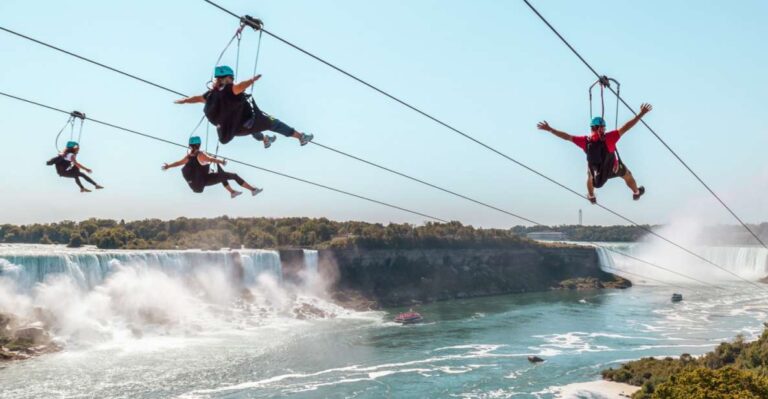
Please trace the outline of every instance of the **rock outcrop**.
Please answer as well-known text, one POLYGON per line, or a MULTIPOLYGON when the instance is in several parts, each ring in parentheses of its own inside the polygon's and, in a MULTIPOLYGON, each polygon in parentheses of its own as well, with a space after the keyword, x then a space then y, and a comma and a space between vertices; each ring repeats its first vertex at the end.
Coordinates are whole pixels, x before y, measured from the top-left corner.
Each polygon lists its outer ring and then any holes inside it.
POLYGON ((35 356, 60 350, 60 347, 52 341, 52 337, 44 328, 42 323, 21 324, 23 323, 12 315, 0 313, 0 361, 23 360, 35 356))
POLYGON ((553 287, 553 289, 571 290, 589 290, 611 288, 618 289, 622 289, 631 287, 631 282, 619 276, 614 275, 612 279, 608 279, 602 280, 596 277, 580 277, 569 279, 559 282, 557 286, 553 287))
POLYGON ((353 297, 358 294, 357 302, 362 298, 384 306, 402 306, 410 304, 452 299, 549 290, 553 288, 593 289, 606 288, 624 288, 631 285, 629 281, 602 271, 595 248, 568 246, 535 246, 522 248, 500 249, 456 249, 370 250, 358 249, 326 250, 320 251, 320 269, 335 268, 336 280, 335 290, 342 293, 342 297, 353 297))

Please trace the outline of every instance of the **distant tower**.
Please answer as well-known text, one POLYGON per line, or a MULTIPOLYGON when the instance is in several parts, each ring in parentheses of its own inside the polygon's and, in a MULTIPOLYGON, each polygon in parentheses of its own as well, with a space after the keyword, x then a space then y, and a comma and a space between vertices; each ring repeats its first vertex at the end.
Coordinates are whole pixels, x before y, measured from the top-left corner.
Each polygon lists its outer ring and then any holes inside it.
POLYGON ((582 211, 583 210, 579 209, 579 223, 578 221, 579 226, 581 226, 583 222, 583 218, 582 211))

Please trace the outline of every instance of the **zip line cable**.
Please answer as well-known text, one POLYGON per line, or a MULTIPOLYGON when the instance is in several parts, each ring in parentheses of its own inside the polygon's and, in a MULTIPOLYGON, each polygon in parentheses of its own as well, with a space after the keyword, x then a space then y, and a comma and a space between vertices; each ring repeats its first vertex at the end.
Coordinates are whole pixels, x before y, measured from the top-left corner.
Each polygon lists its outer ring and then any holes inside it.
POLYGON ((521 220, 531 223, 535 225, 543 226, 542 224, 527 218, 486 203, 436 185, 420 179, 378 164, 372 162, 356 156, 328 146, 322 144, 313 140, 311 143, 328 150, 347 157, 364 163, 369 165, 427 186, 444 192, 471 202, 514 217, 521 220))
POLYGON ((0 30, 17 36, 44 46, 60 52, 74 57, 90 63, 112 71, 131 78, 156 87, 185 97, 182 93, 157 84, 123 71, 93 60, 63 49, 11 30, 4 27, 0 26, 0 30))
MULTIPOLYGON (((225 157, 220 157, 232 162, 291 179, 375 203, 445 223, 445 220, 401 207, 331 187, 264 168, 248 163, 225 157)), ((376 167, 384 169, 440 190, 512 216, 523 219, 537 225, 542 226, 542 224, 496 207, 475 200, 471 198, 397 172, 365 160, 359 159, 361 161, 376 167)), ((724 289, 704 281, 686 275, 648 261, 643 260, 628 254, 600 244, 592 242, 592 245, 651 266, 716 289, 724 289)), ((89 118, 93 122, 129 133, 135 134, 143 137, 179 147, 186 148, 187 146, 154 136, 95 119, 89 118)), ((0 91, 0 95, 23 102, 65 114, 72 114, 61 109, 16 96, 0 91)), ((660 281, 630 272, 625 272, 652 281, 660 281)), ((72 116, 64 126, 62 130, 72 123, 72 116)))
MULTIPOLYGON (((392 204, 367 197, 308 180, 272 170, 249 163, 226 157, 219 157, 231 162, 256 169, 276 175, 322 188, 377 204, 406 212, 423 217, 444 223, 448 223, 448 221, 440 218, 392 204)), ((188 146, 158 137, 95 119, 89 118, 90 121, 105 126, 154 140, 186 149, 188 146)), ((61 113, 70 114, 70 112, 27 99, 16 96, 0 91, 0 95, 61 113)))
MULTIPOLYGON (((265 33, 297 49, 302 52, 384 95, 474 142, 562 188, 586 200, 587 197, 542 173, 461 131, 415 107, 333 65, 262 28, 265 33)), ((90 59, 0 26, 0 30, 6 31, 15 35, 96 65, 161 89, 185 97, 189 97, 180 92, 125 72, 90 59)), ((601 204, 596 204, 601 208, 650 234, 655 236, 701 260, 742 280, 758 287, 763 288, 692 251, 664 237, 644 226, 601 204)), ((314 143, 322 147, 351 158, 388 171, 451 194, 485 206, 486 204, 470 198, 395 171, 388 168, 365 161, 360 158, 318 143, 314 143)), ((421 216, 436 220, 444 221, 438 218, 365 198, 359 197, 366 200, 375 202, 421 216)), ((491 208, 519 218, 529 222, 533 222, 516 214, 491 206, 491 208)), ((272 173, 281 174, 273 171, 232 159, 233 162, 257 168, 272 173)), ((357 195, 306 181, 304 182, 350 195, 357 195)), ((203 0, 220 8, 222 8, 208 0, 203 0)), ((286 177, 302 181, 292 176, 284 175, 286 177)), ((178 144, 162 139, 160 139, 168 143, 178 144)), ((236 14, 226 11, 231 15, 236 16, 236 14)), ((235 35, 227 46, 236 38, 235 35)), ((56 111, 65 112, 57 108, 56 111)), ((119 127, 107 125, 123 130, 119 127)), ((159 139, 153 136, 149 138, 159 139)))
MULTIPOLYGON (((343 151, 311 140, 311 143, 325 149, 347 157, 367 164, 411 180, 431 187, 475 203, 504 213, 530 223, 540 225, 541 224, 524 217, 501 209, 475 199, 470 198, 447 189, 440 187, 398 171, 379 165, 343 151)), ((109 69, 109 70, 118 71, 116 69, 74 54, 68 51, 47 44, 38 40, 32 39, 27 36, 6 29, 0 26, 0 30, 5 30, 22 37, 43 45, 74 56, 78 58, 109 69)), ((184 97, 190 97, 187 95, 168 88, 160 84, 156 84, 131 74, 123 73, 123 75, 128 76, 140 81, 174 94, 184 97)), ((226 51, 231 45, 240 33, 240 28, 238 31, 231 39, 219 56, 219 61, 226 51)), ((191 136, 197 131, 205 119, 204 115, 198 122, 192 130, 191 136)))
MULTIPOLYGON (((464 132, 401 99, 335 65, 262 27, 260 30, 266 34, 306 55, 377 92, 446 128, 464 137, 531 172, 585 200, 589 200, 586 196, 529 166, 464 132)), ((648 228, 621 214, 599 203, 597 206, 652 235, 715 267, 737 278, 761 288, 767 289, 752 282, 673 241, 662 236, 648 228)), ((226 13, 240 20, 241 17, 210 0, 203 0, 226 13)))
MULTIPOLYGON (((313 141, 313 143, 328 150, 364 163, 422 184, 429 187, 439 190, 485 207, 514 217, 531 223, 538 226, 545 226, 543 224, 511 212, 486 203, 425 181, 372 162, 344 152, 313 141)), ((720 287, 711 284, 699 279, 694 278, 648 261, 633 256, 626 253, 595 242, 590 242, 592 245, 623 256, 648 265, 668 272, 716 289, 720 289, 720 287)), ((655 280, 651 278, 646 278, 649 280, 655 280)))
MULTIPOLYGON (((642 259, 636 257, 620 251, 614 249, 607 246, 601 245, 594 242, 589 242, 593 245, 597 247, 602 248, 608 251, 619 254, 623 256, 636 261, 668 272, 676 275, 690 280, 709 287, 717 289, 725 289, 707 282, 684 274, 642 259)), ((633 273, 627 273, 632 274, 651 280, 655 280, 654 279, 646 277, 633 273)), ((763 288, 762 286, 758 286, 756 287, 763 288)))
MULTIPOLYGON (((495 153, 533 173, 586 200, 587 197, 542 173, 461 131, 407 103, 348 73, 282 39, 278 38, 283 41, 316 59, 333 68, 415 111, 495 153)), ((596 204, 601 208, 650 234, 655 236, 668 243, 713 266, 733 276, 757 287, 764 288, 756 284, 686 248, 664 237, 644 226, 601 204, 596 204)), ((6 31, 15 35, 75 57, 132 78, 141 82, 146 83, 171 93, 186 97, 187 95, 117 69, 35 39, 0 26, 0 30, 6 31)), ((356 157, 336 149, 316 143, 317 145, 353 159, 362 161, 361 157, 356 157)), ((409 176, 409 179, 416 181, 455 195, 451 190, 439 188, 420 180, 409 176)), ((371 165, 405 177, 405 175, 390 169, 367 161, 363 161, 371 165)), ((397 207, 398 209, 432 219, 443 221, 442 219, 432 217, 427 215, 397 207)), ((271 173, 280 173, 232 160, 235 162, 267 171, 271 173)), ((262 28, 261 30, 273 37, 278 37, 262 28)), ((236 37, 234 35, 226 47, 228 48, 236 37)), ((476 200, 469 199, 470 201, 485 205, 476 200)), ((518 217, 510 212, 504 211, 502 212, 518 217)), ((301 180, 292 176, 285 177, 301 180)), ((351 193, 343 192, 345 194, 356 196, 351 193)), ((314 186, 318 184, 306 181, 314 186)), ((342 191, 322 186, 335 191, 342 191)), ((235 17, 235 13, 227 12, 235 17)), ((203 122, 202 117, 198 125, 203 122)), ((495 206, 491 209, 499 210, 495 206)), ((209 0, 203 0, 212 4, 209 0)), ((162 139, 168 143, 172 142, 162 139)), ((622 256, 626 254, 619 252, 622 256)), ((467 200, 464 196, 458 195, 467 200)), ((520 219, 530 221, 525 218, 520 219)))
MULTIPOLYGON (((427 113, 330 63, 319 57, 278 36, 262 27, 260 31, 259 50, 261 42, 261 32, 266 33, 270 36, 351 78, 410 109, 515 163, 535 174, 585 199, 586 197, 541 173, 516 160, 427 113)), ((185 97, 189 97, 180 92, 147 80, 49 44, 0 26, 1 30, 63 53, 123 75, 161 89, 185 97)), ((446 221, 431 216, 320 184, 225 157, 220 157, 236 163, 340 193, 442 222, 446 221)), ((535 224, 540 224, 523 217, 426 182, 406 175, 321 144, 314 143, 324 148, 421 183, 445 192, 535 224)), ((602 208, 626 221, 704 261, 713 265, 747 282, 752 283, 710 261, 663 237, 635 222, 611 210, 603 205, 598 205, 602 208)), ((186 148, 186 146, 153 136, 148 135, 104 122, 91 119, 96 123, 170 144, 186 148)), ((701 281, 658 266, 607 247, 602 247, 610 251, 705 284, 701 281)), ((2 95, 59 112, 67 113, 66 111, 0 92, 2 95)), ((240 20, 239 16, 211 1, 204 1, 240 20)), ((762 243, 760 239, 731 211, 734 216, 762 243)), ((622 103, 635 113, 622 98, 622 103)), ((224 52, 235 38, 235 36, 225 48, 224 52)), ((644 125, 654 133, 646 123, 642 121, 644 125)), ((200 126, 201 120, 195 129, 200 126)))
MULTIPOLYGON (((640 121, 655 137, 695 178, 757 241, 768 250, 768 246, 721 198, 668 144, 651 126, 642 119, 640 121)), ((579 59, 599 80, 602 76, 586 60, 528 0, 522 0, 579 59)), ((637 112, 610 86, 606 86, 631 113, 637 116, 637 112)))

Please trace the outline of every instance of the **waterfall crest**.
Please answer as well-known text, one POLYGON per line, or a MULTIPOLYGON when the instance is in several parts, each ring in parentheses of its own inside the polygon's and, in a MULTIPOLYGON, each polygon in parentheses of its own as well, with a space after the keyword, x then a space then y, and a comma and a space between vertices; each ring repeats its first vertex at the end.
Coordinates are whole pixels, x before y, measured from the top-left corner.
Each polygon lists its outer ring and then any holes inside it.
MULTIPOLYGON (((653 243, 614 243, 602 245, 607 247, 667 268, 684 275, 693 277, 697 279, 716 283, 724 281, 737 281, 736 277, 705 262, 675 248, 670 248, 653 243)), ((698 246, 690 249, 744 279, 756 281, 768 276, 768 249, 755 246, 698 246)), ((643 276, 664 282, 690 284, 696 283, 682 277, 629 258, 603 248, 597 247, 598 254, 603 270, 621 275, 625 271, 625 277, 635 282, 643 276)), ((650 280, 644 283, 653 284, 650 280)))
POLYGON ((69 249, 59 246, 28 246, 13 245, 0 247, 0 276, 10 278, 20 290, 27 291, 54 275, 69 277, 81 290, 90 290, 99 285, 120 266, 127 266, 157 270, 173 275, 180 276, 191 273, 203 267, 215 265, 228 272, 232 270, 238 262, 242 265, 243 283, 248 285, 255 283, 259 274, 268 273, 279 281, 283 278, 279 253, 271 250, 231 250, 209 251, 194 250, 164 251, 105 251, 93 249, 69 249))

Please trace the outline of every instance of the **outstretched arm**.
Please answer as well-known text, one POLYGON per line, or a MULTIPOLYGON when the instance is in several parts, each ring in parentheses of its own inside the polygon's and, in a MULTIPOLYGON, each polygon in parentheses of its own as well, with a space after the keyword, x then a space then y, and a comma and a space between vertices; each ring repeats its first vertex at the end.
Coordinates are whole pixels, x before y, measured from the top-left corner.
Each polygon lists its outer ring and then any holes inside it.
POLYGON ((199 96, 186 97, 188 98, 180 99, 173 102, 176 104, 182 104, 201 103, 205 103, 205 98, 201 95, 197 95, 199 96))
POLYGON ((78 162, 74 160, 73 159, 73 164, 78 168, 84 170, 88 173, 92 173, 92 170, 86 167, 78 162))
POLYGON ((213 163, 221 165, 226 165, 226 160, 224 160, 209 156, 209 155, 203 152, 199 152, 198 155, 198 161, 202 163, 213 163))
POLYGON ((643 103, 640 108, 640 112, 633 118, 626 123, 620 128, 618 130, 619 136, 623 136, 623 135, 637 124, 643 116, 652 110, 652 106, 647 103, 643 103))
POLYGON ((242 93, 256 81, 262 76, 260 74, 255 76, 254 77, 243 81, 234 85, 233 86, 233 94, 238 95, 242 93))
POLYGON ((541 130, 547 131, 560 138, 567 141, 572 141, 573 136, 565 132, 557 130, 551 127, 546 121, 542 121, 537 124, 537 128, 541 130))
POLYGON ((171 168, 180 166, 185 165, 188 161, 188 157, 185 156, 184 158, 178 161, 168 164, 167 163, 163 164, 162 169, 162 170, 166 170, 171 168))

